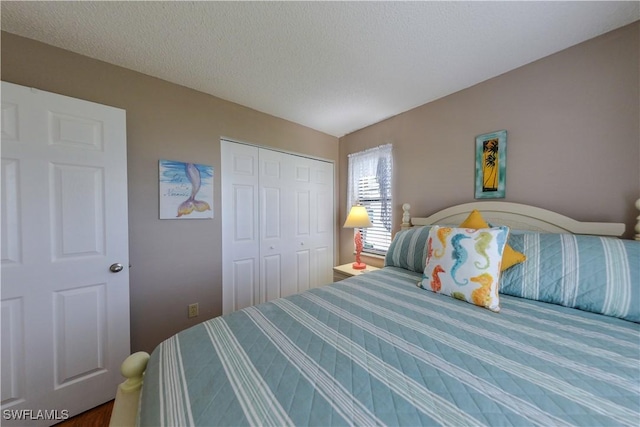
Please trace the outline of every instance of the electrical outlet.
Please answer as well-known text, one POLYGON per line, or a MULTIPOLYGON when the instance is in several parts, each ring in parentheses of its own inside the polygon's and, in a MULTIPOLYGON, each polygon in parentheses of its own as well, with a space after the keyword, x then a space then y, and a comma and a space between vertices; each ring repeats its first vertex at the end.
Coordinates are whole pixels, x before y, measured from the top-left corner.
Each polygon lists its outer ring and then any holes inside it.
POLYGON ((188 317, 190 318, 197 317, 199 314, 199 310, 198 303, 193 303, 188 306, 188 317))

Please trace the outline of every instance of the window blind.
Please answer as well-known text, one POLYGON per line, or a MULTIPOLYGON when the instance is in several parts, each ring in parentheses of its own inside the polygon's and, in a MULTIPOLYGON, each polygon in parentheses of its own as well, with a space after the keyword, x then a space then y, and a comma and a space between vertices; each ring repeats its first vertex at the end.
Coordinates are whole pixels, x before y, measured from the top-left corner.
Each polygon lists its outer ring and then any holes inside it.
POLYGON ((353 205, 359 203, 366 208, 372 223, 371 227, 360 229, 363 239, 363 252, 382 255, 386 253, 391 242, 392 210, 392 168, 391 145, 385 145, 358 153, 354 153, 349 156, 349 208, 353 205))

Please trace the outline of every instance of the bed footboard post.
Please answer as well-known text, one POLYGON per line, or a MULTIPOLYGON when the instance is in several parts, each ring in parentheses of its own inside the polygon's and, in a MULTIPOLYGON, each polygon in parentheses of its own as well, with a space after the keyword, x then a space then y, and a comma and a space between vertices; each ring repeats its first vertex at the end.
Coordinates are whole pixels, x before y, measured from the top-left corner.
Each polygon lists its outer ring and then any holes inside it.
POLYGON ((125 359, 121 366, 121 373, 127 379, 118 386, 116 397, 113 407, 109 427, 131 426, 135 426, 138 409, 139 399, 143 381, 143 375, 150 357, 148 353, 140 351, 132 354, 125 359))
POLYGON ((411 228, 411 221, 410 212, 409 212, 411 207, 409 203, 404 203, 402 206, 403 212, 401 228, 403 230, 410 228, 411 228))

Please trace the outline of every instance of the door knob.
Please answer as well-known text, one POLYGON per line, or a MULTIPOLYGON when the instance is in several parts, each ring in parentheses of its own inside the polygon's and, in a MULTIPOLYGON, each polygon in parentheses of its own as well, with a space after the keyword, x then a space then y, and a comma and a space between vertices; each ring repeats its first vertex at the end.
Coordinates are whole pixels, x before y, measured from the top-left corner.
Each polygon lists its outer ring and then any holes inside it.
POLYGON ((124 268, 124 266, 122 264, 118 263, 113 263, 109 268, 111 272, 116 273, 117 273, 123 270, 124 268))

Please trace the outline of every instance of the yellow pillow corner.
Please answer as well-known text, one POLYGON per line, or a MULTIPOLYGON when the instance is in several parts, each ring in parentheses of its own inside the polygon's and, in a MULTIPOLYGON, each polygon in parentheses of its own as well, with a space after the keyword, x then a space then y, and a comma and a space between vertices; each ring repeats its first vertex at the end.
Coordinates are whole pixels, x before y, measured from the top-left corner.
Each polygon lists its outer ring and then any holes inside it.
POLYGON ((526 260, 526 255, 515 250, 508 244, 506 244, 504 249, 501 268, 501 271, 504 271, 509 268, 526 260))
POLYGON ((474 209, 468 216, 459 226, 459 228, 479 229, 484 228, 490 228, 489 224, 486 222, 479 211, 474 209))
MULTIPOLYGON (((523 254, 515 250, 507 243, 504 249, 501 268, 501 272, 513 266, 526 260, 526 256, 523 254)), ((463 228, 478 229, 485 228, 490 228, 490 226, 484 219, 479 211, 474 209, 468 216, 458 227, 463 228)))

